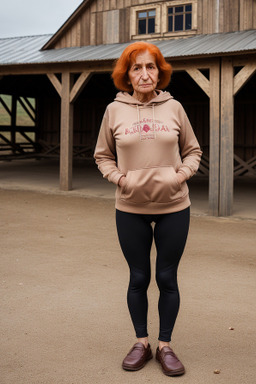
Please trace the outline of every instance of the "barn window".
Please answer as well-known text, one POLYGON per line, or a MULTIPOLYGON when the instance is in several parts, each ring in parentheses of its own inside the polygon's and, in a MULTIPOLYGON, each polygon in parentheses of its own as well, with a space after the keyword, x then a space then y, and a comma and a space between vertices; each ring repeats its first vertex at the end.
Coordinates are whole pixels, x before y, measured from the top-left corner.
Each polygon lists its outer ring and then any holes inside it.
POLYGON ((156 10, 154 9, 149 10, 141 11, 137 12, 137 33, 138 35, 145 34, 150 34, 155 33, 155 24, 156 10))
POLYGON ((187 31, 192 29, 192 4, 185 4, 187 5, 183 5, 168 7, 168 31, 170 32, 187 31))

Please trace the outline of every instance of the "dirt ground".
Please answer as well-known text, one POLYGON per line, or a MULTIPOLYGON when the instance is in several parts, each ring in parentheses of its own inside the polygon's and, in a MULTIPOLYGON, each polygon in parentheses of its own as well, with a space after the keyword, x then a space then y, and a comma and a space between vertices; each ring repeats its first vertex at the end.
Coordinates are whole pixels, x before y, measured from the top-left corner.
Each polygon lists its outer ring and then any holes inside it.
MULTIPOLYGON (((0 355, 0 384, 124 384, 176 382, 180 384, 254 384, 256 347, 255 325, 256 309, 255 248, 256 221, 231 218, 215 218, 207 216, 193 215, 187 245, 179 269, 179 282, 181 294, 181 308, 173 336, 173 348, 184 364, 187 371, 183 377, 171 378, 164 376, 156 360, 151 360, 144 369, 135 373, 126 372, 121 369, 121 361, 135 341, 134 334, 126 304, 126 290, 128 282, 128 269, 119 248, 115 227, 113 199, 91 198, 40 193, 28 191, 0 190, 1 233, 0 264, 1 302, 0 325, 1 338, 0 355), (219 370, 219 375, 213 372, 219 370)), ((149 321, 150 341, 154 351, 157 346, 158 322, 157 305, 158 291, 153 274, 149 292, 149 321)), ((151 258, 154 271, 155 252, 153 248, 151 258)))

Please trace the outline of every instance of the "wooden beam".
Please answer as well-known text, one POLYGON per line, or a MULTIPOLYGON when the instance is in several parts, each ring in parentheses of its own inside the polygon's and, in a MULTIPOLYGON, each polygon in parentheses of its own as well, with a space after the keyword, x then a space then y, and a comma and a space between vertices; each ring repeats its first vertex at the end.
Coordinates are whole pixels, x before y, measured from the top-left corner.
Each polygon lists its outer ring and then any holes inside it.
POLYGON ((67 71, 62 73, 62 81, 61 104, 61 129, 60 152, 60 189, 65 191, 72 190, 72 173, 73 151, 73 104, 70 103, 70 92, 72 84, 72 75, 67 71))
POLYGON ((234 111, 233 70, 233 66, 232 59, 223 56, 221 67, 221 109, 220 140, 220 191, 219 214, 221 216, 228 216, 232 214, 233 204, 233 184, 234 162, 234 111))
POLYGON ((91 76, 91 72, 88 72, 86 71, 81 74, 76 82, 72 88, 71 92, 70 93, 70 103, 74 103, 77 98, 82 91, 85 86, 89 80, 89 79, 91 76))
POLYGON ((219 178, 220 166, 219 162, 220 144, 220 120, 219 116, 220 110, 220 63, 216 62, 213 66, 210 67, 210 118, 209 149, 210 153, 209 170, 209 214, 213 216, 218 216, 219 212, 219 191, 220 185, 219 178))
POLYGON ((256 70, 256 62, 252 62, 245 65, 236 75, 234 79, 234 92, 233 90, 234 96, 238 93, 238 92, 245 84, 250 78, 254 73, 256 70))
POLYGON ((58 79, 55 74, 51 73, 47 73, 47 76, 58 93, 61 98, 62 92, 62 85, 58 79))
POLYGON ((209 98, 210 96, 210 83, 208 79, 196 68, 187 68, 186 71, 194 80, 203 90, 207 95, 209 98))
POLYGON ((9 66, 0 65, 0 76, 3 75, 5 76, 10 75, 14 75, 30 74, 28 75, 39 74, 46 75, 50 74, 61 73, 67 71, 74 73, 81 73, 85 71, 95 72, 100 73, 113 72, 113 60, 109 61, 104 62, 101 61, 97 62, 80 62, 56 64, 54 63, 48 64, 32 65, 28 64, 12 66, 8 65, 9 66))

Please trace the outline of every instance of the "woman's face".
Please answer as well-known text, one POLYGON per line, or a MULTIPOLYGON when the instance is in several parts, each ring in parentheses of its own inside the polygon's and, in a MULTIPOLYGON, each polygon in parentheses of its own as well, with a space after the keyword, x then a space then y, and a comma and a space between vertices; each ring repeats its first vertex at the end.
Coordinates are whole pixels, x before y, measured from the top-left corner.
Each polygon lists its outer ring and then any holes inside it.
POLYGON ((143 96, 147 94, 153 93, 156 87, 159 80, 159 72, 158 68, 156 64, 155 57, 146 50, 146 51, 139 53, 131 64, 128 74, 129 80, 133 88, 135 94, 143 96))

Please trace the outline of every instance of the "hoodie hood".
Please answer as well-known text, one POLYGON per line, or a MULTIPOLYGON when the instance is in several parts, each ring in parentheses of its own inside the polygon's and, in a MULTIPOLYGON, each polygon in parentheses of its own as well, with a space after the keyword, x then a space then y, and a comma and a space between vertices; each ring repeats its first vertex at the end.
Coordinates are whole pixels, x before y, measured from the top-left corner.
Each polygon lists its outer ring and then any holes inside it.
POLYGON ((138 100, 127 92, 119 92, 116 96, 115 101, 131 105, 132 106, 150 106, 164 103, 169 100, 174 98, 172 97, 170 93, 166 91, 156 90, 157 94, 157 96, 150 100, 148 103, 144 103, 138 100))
MULTIPOLYGON (((169 92, 164 92, 160 90, 156 90, 157 96, 152 99, 147 103, 144 103, 138 100, 127 92, 119 92, 116 96, 115 101, 130 105, 131 107, 135 107, 137 110, 137 117, 138 125, 140 122, 140 109, 148 108, 152 109, 152 115, 153 125, 152 123, 154 138, 156 138, 155 125, 155 106, 160 105, 173 98, 170 94, 169 92)), ((140 139, 142 139, 141 129, 140 131, 140 139)))

